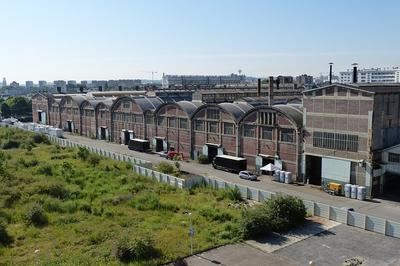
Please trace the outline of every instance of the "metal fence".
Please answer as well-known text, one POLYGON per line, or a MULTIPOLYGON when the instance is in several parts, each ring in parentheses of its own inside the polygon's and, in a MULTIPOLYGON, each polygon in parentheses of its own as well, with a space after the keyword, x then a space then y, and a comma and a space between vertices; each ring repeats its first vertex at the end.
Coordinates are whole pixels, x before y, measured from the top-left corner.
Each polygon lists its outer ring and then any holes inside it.
MULTIPOLYGON (((345 209, 307 200, 303 200, 305 206, 307 210, 308 214, 325 218, 333 221, 371 231, 389 236, 400 238, 400 223, 381 218, 359 213, 345 209)), ((234 188, 238 188, 243 198, 260 202, 273 198, 278 193, 267 191, 232 183, 214 178, 210 177, 202 177, 203 181, 202 182, 216 189, 234 188)), ((135 166, 135 171, 145 176, 153 177, 156 172, 152 171, 151 173, 143 171, 143 167, 135 166)), ((182 188, 184 187, 189 188, 194 184, 190 184, 185 179, 184 181, 186 185, 178 186, 182 188)), ((174 177, 169 176, 170 179, 174 177)), ((196 183, 200 182, 198 179, 196 183)))
POLYGON ((148 161, 123 154, 109 151, 99 148, 88 145, 86 145, 72 141, 68 139, 64 139, 52 136, 48 136, 48 139, 52 142, 56 144, 61 146, 74 148, 81 147, 85 148, 91 152, 99 155, 105 157, 115 160, 128 162, 133 164, 136 165, 142 166, 151 169, 152 167, 152 163, 148 161))

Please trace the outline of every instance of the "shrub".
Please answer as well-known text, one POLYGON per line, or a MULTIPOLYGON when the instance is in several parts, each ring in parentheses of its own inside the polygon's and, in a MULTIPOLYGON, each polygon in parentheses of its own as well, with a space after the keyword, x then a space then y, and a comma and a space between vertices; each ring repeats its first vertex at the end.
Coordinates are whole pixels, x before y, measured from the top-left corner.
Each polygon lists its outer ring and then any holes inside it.
POLYGON ((302 200, 296 197, 290 196, 278 196, 274 198, 265 202, 263 207, 269 218, 273 231, 281 232, 286 231, 303 223, 306 216, 306 209, 302 200))
POLYGON ((37 171, 38 174, 42 174, 48 176, 52 176, 53 174, 53 169, 52 165, 46 164, 39 166, 37 170, 37 171))
POLYGON ((153 242, 151 238, 147 237, 138 238, 131 240, 126 237, 119 240, 116 244, 116 256, 120 261, 125 262, 137 261, 151 259, 159 256, 159 254, 153 245, 153 242))
POLYGON ((46 136, 41 134, 34 134, 32 137, 32 141, 37 144, 42 144, 40 143, 46 144, 50 144, 50 142, 46 136))
POLYGON ((13 240, 11 236, 9 235, 7 231, 5 222, 0 220, 0 244, 4 246, 8 246, 12 241, 13 240))
POLYGON ((175 172, 175 168, 174 167, 171 163, 165 162, 160 162, 156 167, 159 172, 166 174, 173 174, 175 172))
POLYGON ((24 218, 26 225, 43 226, 47 224, 48 223, 48 219, 41 205, 36 203, 27 209, 25 213, 24 218))
POLYGON ((31 160, 25 160, 25 159, 21 157, 22 158, 18 158, 18 161, 17 159, 18 164, 26 168, 37 166, 39 163, 39 161, 35 158, 31 160))
POLYGON ((271 232, 271 226, 268 215, 262 207, 259 206, 254 209, 245 210, 242 214, 240 225, 240 233, 243 238, 246 239, 257 237, 261 236, 270 232, 271 232))
POLYGON ((45 194, 56 198, 63 199, 68 198, 69 192, 65 187, 63 183, 56 182, 52 181, 43 181, 45 182, 38 183, 36 186, 36 192, 40 194, 45 194))
POLYGON ((161 203, 159 198, 156 194, 152 193, 145 193, 143 194, 138 196, 134 198, 130 205, 134 208, 135 208, 142 211, 153 210, 158 210, 171 211, 176 212, 179 208, 175 205, 173 204, 161 203))
POLYGON ((217 200, 228 199, 232 201, 237 202, 242 201, 242 198, 240 190, 236 187, 232 188, 230 188, 222 189, 217 192, 217 200))
POLYGON ((5 198, 4 202, 4 206, 5 208, 9 208, 13 206, 13 204, 19 200, 20 200, 21 196, 21 193, 18 191, 13 191, 5 198))
POLYGON ((223 222, 231 220, 233 217, 229 213, 220 211, 219 209, 207 207, 199 210, 199 214, 206 218, 207 220, 212 221, 216 221, 223 222))
POLYGON ((139 210, 145 211, 146 210, 155 210, 159 208, 160 206, 160 201, 158 197, 158 196, 153 193, 146 193, 138 196, 132 201, 131 206, 139 210))
POLYGON ((13 140, 9 140, 2 143, 2 148, 5 149, 9 149, 18 148, 20 146, 20 142, 18 141, 13 140))
POLYGON ((207 164, 209 163, 208 158, 206 155, 200 154, 202 155, 199 155, 197 159, 200 164, 207 164))
POLYGON ((77 158, 85 161, 87 160, 90 154, 89 150, 83 147, 79 147, 78 150, 77 154, 77 158))
POLYGON ((95 154, 90 154, 87 159, 87 162, 93 167, 97 166, 100 163, 101 157, 95 154))

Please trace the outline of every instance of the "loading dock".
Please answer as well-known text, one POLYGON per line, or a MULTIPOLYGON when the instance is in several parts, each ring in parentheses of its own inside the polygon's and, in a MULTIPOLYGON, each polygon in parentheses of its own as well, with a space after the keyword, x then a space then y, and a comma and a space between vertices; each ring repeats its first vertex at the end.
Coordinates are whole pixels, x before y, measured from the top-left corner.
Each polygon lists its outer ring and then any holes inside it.
POLYGON ((317 185, 321 185, 322 177, 322 158, 317 156, 306 155, 306 169, 305 175, 306 173, 306 179, 308 179, 309 184, 317 185))
POLYGON ((223 147, 219 144, 210 143, 206 143, 203 147, 203 155, 207 156, 209 162, 211 163, 216 156, 218 155, 222 155, 223 153, 223 147))

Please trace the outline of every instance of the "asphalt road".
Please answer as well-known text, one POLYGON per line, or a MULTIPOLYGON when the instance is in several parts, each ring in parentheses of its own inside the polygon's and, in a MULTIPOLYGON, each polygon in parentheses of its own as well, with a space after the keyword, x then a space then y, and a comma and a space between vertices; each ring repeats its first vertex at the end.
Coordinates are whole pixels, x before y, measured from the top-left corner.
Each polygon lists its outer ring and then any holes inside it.
MULTIPOLYGON (((306 185, 302 186, 288 184, 284 184, 272 181, 270 176, 261 176, 259 181, 250 181, 241 179, 235 174, 213 169, 211 165, 202 165, 195 162, 184 162, 180 162, 182 170, 191 173, 198 175, 203 175, 212 177, 227 181, 273 192, 280 192, 300 197, 300 198, 339 207, 352 207, 358 212, 384 218, 395 221, 400 222, 400 203, 398 202, 375 199, 371 201, 360 201, 343 197, 333 196, 327 194, 320 189, 306 185)), ((129 150, 126 146, 88 138, 80 136, 64 134, 65 137, 82 144, 89 145, 111 151, 132 156, 156 163, 167 160, 156 154, 142 153, 129 150)))

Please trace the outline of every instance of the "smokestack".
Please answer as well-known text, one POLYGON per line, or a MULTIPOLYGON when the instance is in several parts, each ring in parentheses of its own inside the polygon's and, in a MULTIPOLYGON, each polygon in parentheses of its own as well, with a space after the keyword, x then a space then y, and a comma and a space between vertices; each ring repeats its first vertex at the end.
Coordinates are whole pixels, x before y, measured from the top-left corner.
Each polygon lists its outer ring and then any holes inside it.
POLYGON ((356 63, 354 63, 352 64, 353 68, 353 83, 357 83, 358 75, 357 66, 359 65, 356 63))
POLYGON ((269 101, 268 101, 270 106, 274 105, 273 104, 273 97, 274 91, 273 93, 274 89, 273 90, 274 82, 274 78, 275 77, 271 76, 269 78, 269 90, 268 95, 269 101))
POLYGON ((279 75, 276 80, 276 89, 279 90, 279 87, 281 78, 279 75))
POLYGON ((257 96, 260 97, 261 95, 261 80, 259 77, 258 81, 257 90, 257 96))
POLYGON ((329 76, 329 84, 332 84, 332 73, 333 63, 331 63, 333 62, 329 63, 330 67, 329 76))

